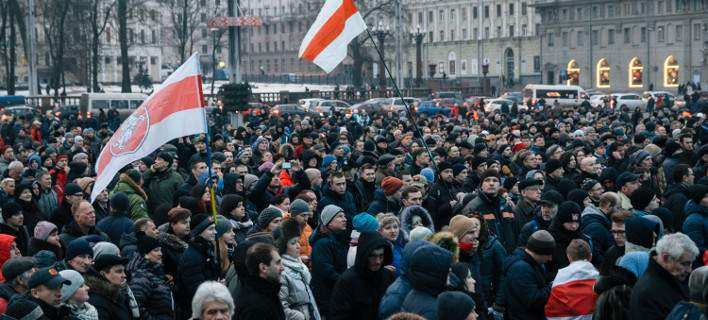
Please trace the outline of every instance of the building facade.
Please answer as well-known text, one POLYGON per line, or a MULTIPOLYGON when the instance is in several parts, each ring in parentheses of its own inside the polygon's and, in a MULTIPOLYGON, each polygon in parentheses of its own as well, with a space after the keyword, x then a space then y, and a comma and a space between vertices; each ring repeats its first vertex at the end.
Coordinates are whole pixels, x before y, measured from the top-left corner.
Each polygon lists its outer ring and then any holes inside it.
MULTIPOLYGON (((540 81, 540 44, 536 34, 540 19, 531 6, 532 1, 508 0, 477 0, 469 1, 455 0, 442 2, 433 0, 404 0, 412 35, 419 32, 424 34, 422 45, 422 75, 424 79, 439 78, 479 80, 483 75, 483 64, 488 64, 488 77, 495 83, 508 86, 521 82, 526 83, 540 81)), ((413 43, 406 48, 406 74, 411 77, 417 76, 416 47, 413 43)))
POLYGON ((543 83, 577 84, 584 88, 612 91, 670 90, 688 82, 705 83, 708 78, 708 0, 557 0, 553 1, 539 1, 533 6, 542 19, 540 34, 543 83))

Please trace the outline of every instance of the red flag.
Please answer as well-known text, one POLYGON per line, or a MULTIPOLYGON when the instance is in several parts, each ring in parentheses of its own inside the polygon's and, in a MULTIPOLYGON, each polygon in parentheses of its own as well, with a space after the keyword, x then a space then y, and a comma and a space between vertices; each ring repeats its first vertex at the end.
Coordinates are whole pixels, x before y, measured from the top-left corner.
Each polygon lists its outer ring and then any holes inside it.
POLYGON ((95 166, 97 176, 91 196, 91 203, 101 191, 105 189, 118 171, 125 166, 148 155, 164 144, 175 138, 207 132, 206 116, 203 107, 202 80, 199 71, 198 55, 194 54, 167 79, 159 89, 154 91, 121 125, 101 151, 95 166))

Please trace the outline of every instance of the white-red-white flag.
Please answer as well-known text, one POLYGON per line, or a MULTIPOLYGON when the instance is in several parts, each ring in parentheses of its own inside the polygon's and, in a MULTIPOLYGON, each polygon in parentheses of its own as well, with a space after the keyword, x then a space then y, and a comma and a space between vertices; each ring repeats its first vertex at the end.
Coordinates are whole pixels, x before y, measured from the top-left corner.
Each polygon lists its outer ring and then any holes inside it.
POLYGON ((122 124, 103 148, 96 162, 95 168, 97 176, 91 195, 91 203, 101 191, 105 189, 119 170, 125 166, 150 154, 164 144, 175 138, 207 132, 206 116, 203 108, 204 102, 202 90, 202 81, 199 69, 198 55, 194 54, 163 82, 162 86, 150 95, 122 124))
POLYGON ((327 0, 322 8, 313 24, 308 31, 300 47, 299 53, 299 57, 311 61, 328 73, 330 72, 346 57, 348 44, 363 31, 367 29, 366 23, 357 8, 353 0, 327 0))

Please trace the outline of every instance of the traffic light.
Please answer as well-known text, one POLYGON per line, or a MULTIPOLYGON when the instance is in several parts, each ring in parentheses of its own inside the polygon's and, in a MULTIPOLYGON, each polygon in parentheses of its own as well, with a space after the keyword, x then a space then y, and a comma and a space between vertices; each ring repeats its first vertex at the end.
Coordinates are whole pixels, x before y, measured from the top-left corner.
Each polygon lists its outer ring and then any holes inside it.
POLYGON ((249 102, 251 98, 251 87, 249 83, 245 82, 243 83, 230 83, 222 85, 219 90, 218 94, 223 104, 223 108, 224 112, 246 111, 249 107, 249 102))

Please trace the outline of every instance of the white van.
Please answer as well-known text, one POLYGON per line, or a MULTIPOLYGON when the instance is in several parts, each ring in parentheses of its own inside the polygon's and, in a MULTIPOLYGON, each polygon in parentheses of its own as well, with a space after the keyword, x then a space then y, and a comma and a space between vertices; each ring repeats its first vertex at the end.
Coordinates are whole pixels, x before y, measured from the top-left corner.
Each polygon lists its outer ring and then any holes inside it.
POLYGON ((121 119, 125 118, 129 115, 145 101, 149 97, 145 94, 139 93, 82 93, 80 100, 80 110, 82 114, 87 117, 91 117, 98 114, 102 108, 107 113, 109 108, 117 110, 121 119))
POLYGON ((545 100, 547 106, 552 106, 557 99, 561 107, 565 107, 580 106, 581 103, 589 98, 585 90, 578 86, 572 85, 542 85, 528 84, 523 90, 524 103, 530 99, 534 105, 538 100, 543 99, 545 100))

